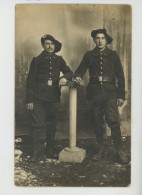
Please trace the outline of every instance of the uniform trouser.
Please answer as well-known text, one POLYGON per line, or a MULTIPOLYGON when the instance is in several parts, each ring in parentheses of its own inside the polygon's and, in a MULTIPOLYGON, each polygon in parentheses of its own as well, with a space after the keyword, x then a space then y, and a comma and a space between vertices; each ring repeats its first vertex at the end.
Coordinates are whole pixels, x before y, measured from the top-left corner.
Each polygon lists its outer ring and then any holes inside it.
POLYGON ((31 120, 32 130, 31 134, 32 142, 32 146, 34 149, 38 149, 39 147, 39 141, 42 128, 46 127, 46 135, 47 147, 52 147, 54 146, 55 130, 55 108, 53 103, 46 103, 38 101, 36 102, 34 102, 34 107, 31 113, 31 120))
POLYGON ((103 143, 104 123, 104 114, 107 123, 111 130, 111 134, 116 148, 119 149, 121 146, 121 134, 120 127, 119 116, 117 104, 117 100, 115 99, 109 99, 111 100, 92 102, 89 103, 90 105, 91 112, 93 116, 94 121, 95 131, 97 142, 100 145, 102 145, 103 143))

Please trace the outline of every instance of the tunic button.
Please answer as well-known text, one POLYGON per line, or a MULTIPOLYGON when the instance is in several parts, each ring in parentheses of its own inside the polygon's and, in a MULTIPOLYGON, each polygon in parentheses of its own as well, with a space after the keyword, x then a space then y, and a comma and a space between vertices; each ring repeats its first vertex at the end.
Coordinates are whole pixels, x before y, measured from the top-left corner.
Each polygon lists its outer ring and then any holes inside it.
POLYGON ((50 63, 51 65, 51 60, 50 63))
POLYGON ((49 68, 52 69, 52 67, 49 68))
POLYGON ((102 59, 102 57, 99 58, 102 59))
POLYGON ((101 74, 102 76, 102 71, 101 74))
POLYGON ((51 75, 51 72, 50 73, 51 75))
POLYGON ((102 53, 99 54, 102 55, 102 53))
POLYGON ((102 85, 104 83, 101 82, 100 84, 102 85))
POLYGON ((101 67, 100 67, 101 69, 103 68, 101 67))
POLYGON ((102 64, 102 62, 99 63, 102 64))

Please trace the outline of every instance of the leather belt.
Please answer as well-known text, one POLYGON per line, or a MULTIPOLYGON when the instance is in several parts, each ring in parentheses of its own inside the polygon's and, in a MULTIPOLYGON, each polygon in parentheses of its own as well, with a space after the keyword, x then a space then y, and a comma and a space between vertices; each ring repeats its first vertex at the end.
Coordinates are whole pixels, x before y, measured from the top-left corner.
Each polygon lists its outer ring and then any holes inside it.
POLYGON ((111 77, 99 76, 98 77, 98 81, 103 82, 101 81, 105 82, 108 81, 112 81, 112 78, 111 77))
POLYGON ((102 76, 97 76, 99 77, 90 78, 90 82, 88 83, 92 83, 105 82, 113 82, 113 81, 112 77, 102 76))

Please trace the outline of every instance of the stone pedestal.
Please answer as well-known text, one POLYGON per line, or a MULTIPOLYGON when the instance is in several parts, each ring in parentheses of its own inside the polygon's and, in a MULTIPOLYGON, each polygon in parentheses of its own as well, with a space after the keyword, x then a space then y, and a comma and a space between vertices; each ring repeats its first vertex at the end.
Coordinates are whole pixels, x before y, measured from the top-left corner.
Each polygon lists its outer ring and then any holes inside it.
POLYGON ((77 112, 77 88, 73 86, 70 87, 69 96, 69 147, 63 149, 59 154, 59 159, 60 161, 69 162, 81 163, 84 159, 86 155, 86 151, 83 149, 76 147, 76 130, 77 112))
POLYGON ((60 161, 69 162, 81 163, 84 159, 86 155, 86 151, 83 149, 77 147, 70 149, 72 148, 66 147, 68 148, 65 148, 61 151, 59 155, 59 159, 60 161))

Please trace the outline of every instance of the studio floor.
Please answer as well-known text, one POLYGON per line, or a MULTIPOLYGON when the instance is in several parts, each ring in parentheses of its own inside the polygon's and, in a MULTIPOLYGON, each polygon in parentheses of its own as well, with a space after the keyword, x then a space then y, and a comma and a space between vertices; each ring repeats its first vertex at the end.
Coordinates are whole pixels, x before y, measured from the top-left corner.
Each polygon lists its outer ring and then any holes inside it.
MULTIPOLYGON (((39 160, 34 164, 30 162, 30 155, 28 149, 28 145, 26 142, 27 138, 23 137, 18 137, 14 140, 16 141, 15 146, 15 186, 47 186, 55 187, 61 186, 65 187, 69 186, 76 187, 110 187, 108 186, 117 187, 126 187, 130 185, 131 181, 131 172, 130 163, 123 165, 117 162, 116 153, 114 146, 110 137, 105 141, 105 152, 103 160, 93 160, 92 156, 97 152, 97 148, 94 139, 88 138, 90 139, 83 139, 77 140, 77 145, 78 147, 86 149, 86 157, 82 163, 70 163, 60 162, 58 159, 58 155, 61 150, 68 145, 68 140, 64 139, 57 139, 56 141, 55 154, 54 159, 48 159, 44 154, 45 141, 43 139, 41 142, 41 151, 39 160)), ((130 161, 130 137, 123 137, 123 151, 130 161)))

